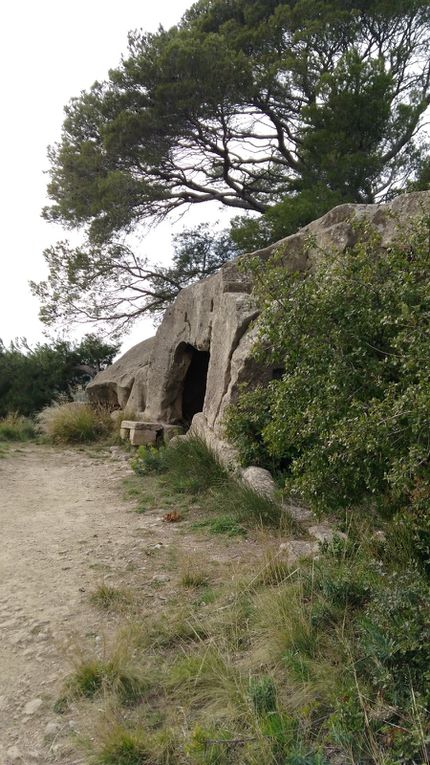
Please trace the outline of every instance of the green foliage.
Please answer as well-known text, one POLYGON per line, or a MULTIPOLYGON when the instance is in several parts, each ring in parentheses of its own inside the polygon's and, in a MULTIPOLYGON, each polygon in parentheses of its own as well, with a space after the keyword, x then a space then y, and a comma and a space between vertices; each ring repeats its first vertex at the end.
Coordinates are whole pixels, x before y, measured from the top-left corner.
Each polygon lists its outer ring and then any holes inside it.
POLYGON ((226 515, 220 515, 213 519, 209 519, 195 523, 193 528, 203 528, 214 534, 224 534, 230 537, 246 535, 246 529, 238 523, 234 516, 226 515))
POLYGON ((101 691, 105 678, 109 673, 109 669, 102 661, 91 661, 83 664, 79 667, 71 678, 67 681, 67 688, 71 696, 83 696, 90 698, 101 691))
POLYGON ((422 699, 424 704, 428 704, 430 699, 430 586, 418 575, 417 570, 401 573, 395 573, 388 578, 382 591, 376 592, 366 608, 362 623, 361 641, 364 655, 362 671, 369 675, 374 686, 384 693, 386 700, 393 704, 403 703, 410 697, 411 689, 422 699))
POLYGON ((158 450, 152 448, 144 447, 139 449, 137 459, 133 466, 137 473, 153 472, 160 473, 165 472, 168 485, 177 492, 196 494, 206 491, 226 481, 227 472, 214 457, 211 451, 204 442, 197 438, 189 438, 172 447, 162 447, 158 450))
POLYGON ((58 340, 50 344, 37 344, 34 348, 30 348, 25 340, 16 341, 7 348, 0 340, 0 416, 5 416, 11 411, 27 416, 39 411, 61 393, 68 396, 73 388, 86 383, 95 373, 109 364, 118 351, 118 345, 105 343, 94 335, 86 335, 79 344, 64 340, 58 340))
POLYGON ((353 6, 340 0, 319 4, 317 10, 307 0, 250 4, 244 0, 222 0, 216 4, 197 2, 176 27, 153 34, 133 33, 129 35, 129 51, 105 83, 98 83, 68 104, 61 142, 50 150, 52 167, 49 191, 53 203, 46 216, 76 226, 87 225, 93 241, 105 240, 145 218, 158 218, 183 205, 214 200, 232 208, 262 212, 285 197, 311 188, 316 175, 326 189, 352 201, 370 201, 392 170, 394 180, 402 176, 407 149, 427 107, 428 85, 426 80, 429 15, 427 2, 397 0, 389 5, 376 0, 353 6))
POLYGON ((153 473, 164 473, 167 469, 167 463, 166 458, 167 452, 165 448, 163 447, 158 448, 149 446, 140 446, 138 448, 136 457, 132 462, 132 467, 136 474, 140 476, 153 473))
POLYGON ((270 676, 263 676, 251 679, 249 691, 251 701, 257 715, 261 715, 275 712, 277 705, 277 693, 275 684, 273 680, 270 676))
POLYGON ((47 280, 31 286, 42 302, 41 319, 50 324, 93 319, 123 330, 140 313, 161 313, 185 284, 209 274, 238 249, 249 251, 287 235, 341 202, 370 202, 404 188, 416 173, 423 178, 426 148, 417 136, 422 132, 429 99, 428 55, 430 12, 426 0, 384 2, 373 0, 354 4, 340 0, 314 4, 306 0, 278 0, 250 3, 246 0, 220 0, 213 4, 201 0, 191 7, 177 26, 152 33, 130 32, 128 52, 105 82, 98 82, 68 104, 60 142, 50 148, 51 176, 48 192, 53 204, 44 211, 48 219, 85 231, 86 244, 74 250, 64 241, 44 252, 50 273, 47 280), (214 236, 207 226, 179 234, 172 267, 160 268, 122 244, 123 237, 145 221, 156 222, 181 207, 209 201, 264 218, 239 220, 233 225, 232 238, 214 236))
POLYGON ((126 706, 138 703, 147 689, 147 682, 142 679, 139 674, 131 668, 118 656, 114 656, 111 660, 94 659, 81 661, 72 675, 66 680, 66 697, 71 699, 81 697, 92 698, 103 691, 115 693, 120 703, 126 706))
POLYGON ((295 232, 312 221, 320 217, 334 207, 344 202, 345 198, 340 191, 332 190, 326 185, 315 179, 308 188, 303 183, 303 188, 293 195, 285 197, 280 201, 273 205, 259 217, 239 216, 232 219, 230 234, 231 238, 241 253, 250 253, 258 249, 263 248, 295 232))
POLYGON ((123 726, 116 726, 107 736, 100 750, 93 759, 94 765, 151 765, 154 761, 148 748, 147 742, 143 736, 134 732, 127 731, 123 726))
POLYGON ((429 560, 428 483, 429 449, 427 435, 429 400, 429 348, 430 292, 426 275, 430 258, 428 217, 424 216, 399 235, 396 243, 387 250, 381 250, 378 233, 365 227, 357 230, 358 243, 344 253, 319 253, 313 271, 306 276, 288 273, 283 267, 281 253, 267 266, 252 265, 262 306, 260 360, 284 369, 283 377, 264 388, 265 408, 255 417, 255 402, 260 400, 264 391, 245 392, 228 422, 229 435, 241 450, 244 461, 252 451, 252 440, 261 465, 275 461, 286 473, 288 490, 301 496, 318 511, 329 512, 366 504, 392 514, 399 512, 399 522, 405 531, 410 528, 423 563, 429 560))
POLYGON ((30 420, 17 414, 10 414, 0 419, 0 441, 28 441, 35 437, 36 433, 34 423, 30 420))
POLYGON ((92 442, 108 436, 112 431, 112 421, 107 411, 86 404, 75 402, 63 404, 54 404, 42 410, 37 417, 40 430, 54 442, 71 444, 86 443, 92 442))

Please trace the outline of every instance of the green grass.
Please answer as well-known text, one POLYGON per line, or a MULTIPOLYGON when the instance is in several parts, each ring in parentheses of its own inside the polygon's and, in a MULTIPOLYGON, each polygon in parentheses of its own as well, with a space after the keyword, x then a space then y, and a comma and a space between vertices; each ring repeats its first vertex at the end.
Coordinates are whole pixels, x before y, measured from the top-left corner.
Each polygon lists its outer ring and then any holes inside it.
POLYGON ((237 521, 232 515, 221 515, 211 519, 211 518, 193 523, 192 528, 199 530, 203 529, 213 534, 225 535, 230 537, 239 536, 246 536, 246 529, 241 525, 237 521))
POLYGON ((36 435, 36 430, 34 424, 30 419, 17 414, 12 413, 0 419, 0 442, 3 441, 9 442, 14 441, 22 442, 32 440, 36 435))
POLYGON ((132 733, 120 726, 110 732, 97 755, 93 760, 93 764, 104 765, 150 765, 151 760, 147 745, 141 734, 132 733))
POLYGON ((135 662, 131 645, 121 638, 117 642, 109 657, 100 658, 94 657, 78 656, 74 663, 74 670, 66 679, 63 692, 59 700, 60 705, 64 700, 83 698, 90 699, 105 694, 113 695, 122 706, 131 706, 140 702, 150 687, 152 681, 135 662))
MULTIPOLYGON (((158 552, 171 578, 168 602, 156 595, 141 608, 123 616, 127 622, 108 658, 78 665, 67 687, 75 700, 85 699, 102 718, 114 711, 120 724, 103 734, 94 733, 92 747, 95 763, 128 761, 120 758, 139 756, 141 762, 211 765, 330 765, 334 754, 341 765, 428 765, 429 740, 430 584, 418 569, 410 570, 391 545, 373 537, 373 524, 355 520, 343 524, 349 538, 323 545, 317 559, 301 561, 290 568, 280 553, 273 506, 256 500, 216 467, 201 477, 196 465, 206 465, 206 455, 199 456, 200 445, 187 452, 193 480, 192 492, 180 491, 171 495, 193 507, 195 482, 205 487, 199 496, 199 530, 211 533, 217 528, 227 534, 268 523, 270 529, 252 536, 255 545, 248 559, 235 560, 235 539, 227 546, 197 538, 194 551, 188 547, 158 552), (160 734, 169 745, 154 743, 160 734), (252 507, 245 521, 244 504, 252 507), (236 510, 226 512, 235 497, 236 510)), ((177 483, 169 481, 169 468, 137 478, 160 506, 162 498, 177 483)))
POLYGON ((132 598, 131 593, 127 590, 113 587, 106 584, 101 584, 94 592, 90 594, 90 600, 91 604, 104 611, 110 612, 123 610, 132 604, 132 598))
MULTIPOLYGON (((144 486, 148 479, 157 477, 164 493, 174 497, 178 504, 186 498, 189 504, 194 496, 198 495, 199 502, 208 514, 208 518, 203 521, 211 532, 216 534, 241 535, 246 527, 263 527, 281 528, 286 533, 293 532, 300 533, 300 527, 283 510, 280 503, 260 495, 243 483, 234 479, 230 474, 218 461, 211 451, 200 439, 193 437, 181 442, 173 447, 163 447, 159 449, 140 447, 133 467, 139 476, 145 477, 144 486)), ((140 508, 146 507, 145 502, 141 499, 140 508)))
POLYGON ((161 733, 151 733, 140 731, 139 732, 130 730, 122 723, 112 723, 102 734, 102 742, 99 750, 91 761, 93 765, 175 765, 180 762, 175 753, 176 746, 171 736, 161 733))

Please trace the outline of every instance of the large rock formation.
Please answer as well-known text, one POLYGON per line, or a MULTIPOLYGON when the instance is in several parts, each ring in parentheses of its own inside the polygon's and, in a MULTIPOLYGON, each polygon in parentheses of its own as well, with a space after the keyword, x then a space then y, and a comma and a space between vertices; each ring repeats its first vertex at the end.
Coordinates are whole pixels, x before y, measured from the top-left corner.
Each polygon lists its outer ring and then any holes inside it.
POLYGON ((155 338, 149 338, 136 345, 129 350, 116 362, 95 376, 86 388, 91 401, 105 404, 112 410, 129 408, 133 412, 144 408, 146 399, 146 385, 148 368, 155 338))
MULTIPOLYGON (((258 317, 258 309, 252 294, 250 279, 241 270, 237 260, 224 265, 218 273, 183 290, 166 313, 155 337, 134 347, 112 366, 95 377, 87 388, 91 398, 108 402, 117 407, 134 410, 142 421, 190 425, 219 451, 228 450, 221 442, 223 419, 226 407, 235 400, 242 382, 264 381, 271 378, 271 370, 258 368, 251 354, 255 336, 254 320, 258 317)), ((357 229, 353 222, 364 218, 380 231, 383 247, 389 246, 396 234, 398 227, 405 228, 415 216, 430 208, 430 191, 399 196, 388 205, 341 205, 291 236, 253 254, 265 260, 276 250, 281 251, 286 270, 308 270, 321 249, 334 248, 342 251, 356 241, 357 229)))

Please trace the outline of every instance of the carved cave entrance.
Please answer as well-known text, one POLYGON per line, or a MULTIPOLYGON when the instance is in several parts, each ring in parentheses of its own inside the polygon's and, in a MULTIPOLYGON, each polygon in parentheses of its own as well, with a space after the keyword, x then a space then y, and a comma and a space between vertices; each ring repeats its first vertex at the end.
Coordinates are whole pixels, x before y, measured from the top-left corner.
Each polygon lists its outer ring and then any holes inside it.
POLYGON ((183 343, 178 349, 187 368, 183 380, 181 403, 181 419, 185 425, 189 426, 195 414, 202 411, 206 392, 207 377, 210 357, 210 353, 207 351, 198 350, 193 345, 183 343))

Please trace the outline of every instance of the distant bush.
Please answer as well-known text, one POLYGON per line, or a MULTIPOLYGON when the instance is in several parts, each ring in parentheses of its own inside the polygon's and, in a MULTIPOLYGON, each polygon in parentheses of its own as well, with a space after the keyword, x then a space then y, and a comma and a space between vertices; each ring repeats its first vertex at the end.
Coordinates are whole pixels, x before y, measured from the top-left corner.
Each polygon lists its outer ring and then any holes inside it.
POLYGON ((34 423, 29 419, 14 413, 0 419, 0 441, 26 441, 35 437, 36 432, 34 423))
POLYGON ((74 402, 63 404, 54 404, 42 410, 37 419, 41 432, 57 443, 67 443, 71 444, 91 442, 107 436, 112 432, 112 420, 107 412, 99 408, 94 408, 86 404, 74 402))
POLYGON ((75 390, 80 388, 80 394, 92 375, 104 368, 111 363, 119 349, 118 345, 108 344, 96 336, 89 333, 78 344, 65 340, 57 340, 49 344, 38 344, 32 348, 28 344, 25 339, 16 340, 6 347, 0 338, 0 417, 15 411, 24 416, 31 416, 63 393, 70 401, 75 390))

